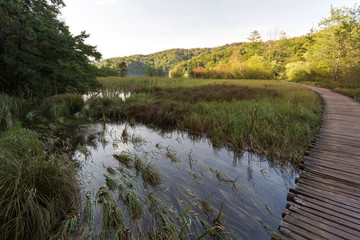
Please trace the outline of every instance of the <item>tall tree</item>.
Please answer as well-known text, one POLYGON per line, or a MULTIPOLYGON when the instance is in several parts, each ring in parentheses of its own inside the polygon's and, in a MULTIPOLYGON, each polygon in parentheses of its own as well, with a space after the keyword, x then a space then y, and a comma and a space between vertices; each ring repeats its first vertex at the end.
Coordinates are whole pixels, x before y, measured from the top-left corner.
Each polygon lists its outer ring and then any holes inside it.
POLYGON ((358 47, 359 43, 354 37, 354 32, 356 32, 359 27, 359 18, 358 9, 356 6, 353 8, 345 8, 347 7, 337 8, 331 7, 330 17, 323 19, 320 23, 321 31, 315 35, 315 43, 309 54, 309 59, 313 64, 320 74, 328 78, 332 78, 334 80, 338 80, 343 71, 346 66, 344 64, 347 60, 351 52, 355 50, 356 46, 354 44, 358 47))
POLYGON ((248 38, 249 41, 252 42, 259 42, 261 41, 261 37, 260 33, 256 30, 252 31, 254 32, 251 32, 250 36, 248 38))
POLYGON ((63 0, 0 0, 0 89, 4 92, 23 95, 40 96, 47 96, 56 93, 64 92, 69 88, 77 89, 81 91, 97 85, 95 80, 96 70, 91 64, 93 60, 98 60, 102 57, 95 47, 84 43, 86 39, 90 36, 84 32, 77 36, 73 36, 64 22, 58 20, 59 11, 64 5, 63 0))
POLYGON ((127 66, 125 61, 121 61, 121 62, 117 64, 117 68, 119 72, 120 77, 122 77, 126 76, 127 72, 127 66))

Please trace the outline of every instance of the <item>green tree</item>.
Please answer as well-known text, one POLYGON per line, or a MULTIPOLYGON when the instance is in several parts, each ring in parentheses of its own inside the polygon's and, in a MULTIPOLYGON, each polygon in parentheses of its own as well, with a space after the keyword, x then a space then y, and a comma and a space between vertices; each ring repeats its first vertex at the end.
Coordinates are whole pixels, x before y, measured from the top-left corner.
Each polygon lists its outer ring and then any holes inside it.
POLYGON ((320 77, 334 80, 340 80, 341 76, 346 72, 346 63, 351 62, 357 59, 349 58, 352 54, 354 58, 354 52, 358 57, 359 51, 359 39, 356 39, 359 27, 359 10, 356 6, 353 8, 345 8, 347 7, 337 8, 331 7, 330 17, 323 19, 320 23, 321 30, 315 36, 315 42, 308 54, 307 59, 311 64, 312 67, 320 77))
POLYGON ((69 88, 85 91, 89 88, 94 88, 98 85, 95 78, 97 70, 92 64, 93 60, 99 60, 102 56, 92 45, 85 44, 85 40, 90 36, 83 31, 79 35, 73 36, 64 22, 60 21, 58 17, 60 10, 64 5, 63 0, 0 0, 0 89, 4 92, 21 95, 38 96, 47 96, 56 93, 64 92, 69 88))
POLYGON ((252 32, 251 33, 248 39, 250 42, 259 42, 261 41, 261 37, 260 33, 256 30, 255 30, 252 32))
POLYGON ((126 76, 127 72, 127 66, 125 61, 121 61, 121 62, 117 64, 117 68, 119 72, 120 77, 122 77, 126 76))

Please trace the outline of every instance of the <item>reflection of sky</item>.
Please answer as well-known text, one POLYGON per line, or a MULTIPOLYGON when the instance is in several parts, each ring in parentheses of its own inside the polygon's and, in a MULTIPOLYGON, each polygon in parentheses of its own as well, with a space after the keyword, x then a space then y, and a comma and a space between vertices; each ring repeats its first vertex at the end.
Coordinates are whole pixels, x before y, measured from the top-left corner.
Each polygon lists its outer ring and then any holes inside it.
MULTIPOLYGON (((270 238, 263 225, 276 229, 281 217, 281 212, 285 207, 288 188, 294 186, 294 178, 296 174, 291 168, 269 162, 245 151, 241 156, 222 148, 213 148, 210 142, 206 139, 192 141, 185 133, 175 132, 162 134, 144 126, 138 126, 134 129, 128 126, 129 137, 141 136, 146 142, 135 144, 131 142, 124 143, 120 140, 124 125, 109 124, 105 125, 97 124, 88 126, 85 135, 96 132, 96 145, 89 148, 91 155, 85 160, 81 154, 77 153, 78 158, 83 164, 80 175, 83 182, 83 189, 92 192, 94 197, 100 186, 105 186, 106 167, 118 168, 119 164, 112 155, 123 151, 135 154, 144 160, 152 162, 160 172, 163 180, 161 187, 161 195, 180 211, 192 204, 193 210, 201 215, 194 203, 194 199, 206 200, 212 204, 214 208, 218 210, 223 201, 225 215, 223 222, 229 232, 237 232, 241 235, 233 235, 234 239, 239 236, 244 239, 261 239, 270 238), (215 170, 219 170, 230 179, 237 179, 235 188, 231 182, 219 182, 215 175, 215 170), (167 147, 180 159, 180 163, 173 163, 165 156, 167 147), (196 180, 192 177, 193 173, 200 177, 196 180), (193 160, 190 168, 189 154, 193 160)), ((144 189, 140 183, 134 185, 143 190, 136 190, 140 195, 151 192, 152 188, 144 189)), ((144 213, 145 219, 150 219, 148 213, 144 213)), ((101 224, 99 217, 97 221, 101 224)))

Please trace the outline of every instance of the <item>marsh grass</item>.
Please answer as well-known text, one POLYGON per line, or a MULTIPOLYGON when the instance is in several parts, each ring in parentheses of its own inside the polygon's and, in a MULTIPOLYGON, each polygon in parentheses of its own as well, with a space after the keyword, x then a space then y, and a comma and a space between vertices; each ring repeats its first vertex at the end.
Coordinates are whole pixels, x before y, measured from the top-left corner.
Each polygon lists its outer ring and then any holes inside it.
POLYGON ((91 198, 91 194, 92 193, 88 192, 86 194, 86 201, 85 206, 83 212, 83 218, 82 220, 84 224, 90 225, 92 223, 94 215, 93 208, 93 206, 91 198))
POLYGON ((172 163, 179 163, 180 161, 180 159, 178 157, 176 152, 169 146, 165 148, 167 149, 166 150, 165 157, 169 159, 172 163))
POLYGON ((214 173, 219 182, 229 183, 227 182, 235 184, 238 179, 239 178, 233 179, 232 179, 225 174, 225 173, 218 169, 212 168, 210 168, 211 172, 214 173))
POLYGON ((45 239, 50 233, 51 228, 53 232, 62 231, 55 226, 65 226, 60 223, 68 222, 72 226, 72 220, 68 217, 69 213, 73 208, 73 204, 78 193, 78 188, 76 182, 74 169, 66 155, 54 154, 50 156, 46 153, 44 143, 39 140, 39 136, 33 131, 25 129, 17 124, 10 129, 2 133, 0 139, 0 209, 0 239, 45 239))
POLYGON ((155 166, 150 163, 145 165, 144 165, 142 169, 142 178, 144 182, 144 183, 149 184, 154 187, 156 187, 160 185, 162 181, 161 176, 159 172, 155 166))
POLYGON ((120 153, 122 154, 115 154, 112 156, 122 164, 128 168, 131 168, 133 164, 134 160, 130 155, 125 153, 120 153))
POLYGON ((15 124, 17 116, 21 107, 21 106, 20 102, 13 97, 4 94, 0 94, 0 130, 5 130, 10 128, 15 124))
POLYGON ((103 238, 110 238, 116 236, 118 233, 118 231, 124 229, 124 224, 121 212, 121 210, 113 196, 109 190, 104 187, 101 187, 98 192, 97 195, 97 200, 102 206, 102 219, 103 229, 102 234, 101 232, 103 238))
POLYGON ((142 203, 139 200, 137 195, 130 191, 126 194, 124 201, 124 203, 128 208, 129 214, 132 219, 137 219, 139 218, 143 211, 142 203))
POLYGON ((119 189, 119 184, 114 178, 107 175, 103 175, 105 176, 105 182, 109 190, 114 191, 119 189))
MULTIPOLYGON (((125 102, 114 99, 108 99, 111 108, 118 104, 119 112, 115 115, 124 120, 131 118, 139 122, 167 129, 178 129, 186 131, 193 135, 210 138, 214 146, 226 146, 237 152, 247 150, 272 159, 292 160, 294 163, 299 162, 305 150, 320 127, 322 106, 320 98, 310 90, 300 86, 295 86, 273 80, 207 80, 179 79, 175 80, 162 78, 155 79, 137 78, 99 78, 100 82, 107 91, 110 89, 131 91, 132 95, 125 102)), ((104 112, 109 112, 110 107, 101 106, 104 112)), ((106 101, 93 99, 92 101, 106 101)), ((169 158, 172 152, 168 152, 169 158)))

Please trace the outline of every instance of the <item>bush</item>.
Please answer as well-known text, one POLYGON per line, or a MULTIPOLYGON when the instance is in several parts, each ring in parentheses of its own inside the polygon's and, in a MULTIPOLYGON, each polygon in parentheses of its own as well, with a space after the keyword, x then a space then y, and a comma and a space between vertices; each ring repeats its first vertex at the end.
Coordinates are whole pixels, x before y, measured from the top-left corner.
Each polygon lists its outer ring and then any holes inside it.
POLYGON ((44 101, 44 105, 43 108, 48 111, 51 117, 64 117, 75 114, 76 113, 81 111, 85 104, 83 99, 81 95, 77 94, 72 94, 68 93, 66 94, 62 94, 51 97, 44 101))
POLYGON ((58 155, 49 157, 45 152, 44 144, 39 140, 38 135, 34 132, 16 125, 4 133, 0 139, 0 207, 0 239, 46 239, 54 225, 60 221, 72 206, 77 190, 75 173, 68 165, 65 157, 58 155))
POLYGON ((309 64, 305 62, 300 61, 298 62, 292 62, 287 64, 286 67, 286 76, 288 80, 297 81, 302 81, 306 80, 310 77, 310 73, 309 64))
POLYGON ((179 68, 178 69, 170 70, 169 75, 170 78, 180 78, 184 77, 185 74, 183 69, 179 68))
POLYGON ((271 79, 275 77, 275 62, 271 62, 267 61, 264 57, 256 55, 253 55, 248 61, 241 63, 235 65, 233 71, 234 77, 240 79, 271 79))

